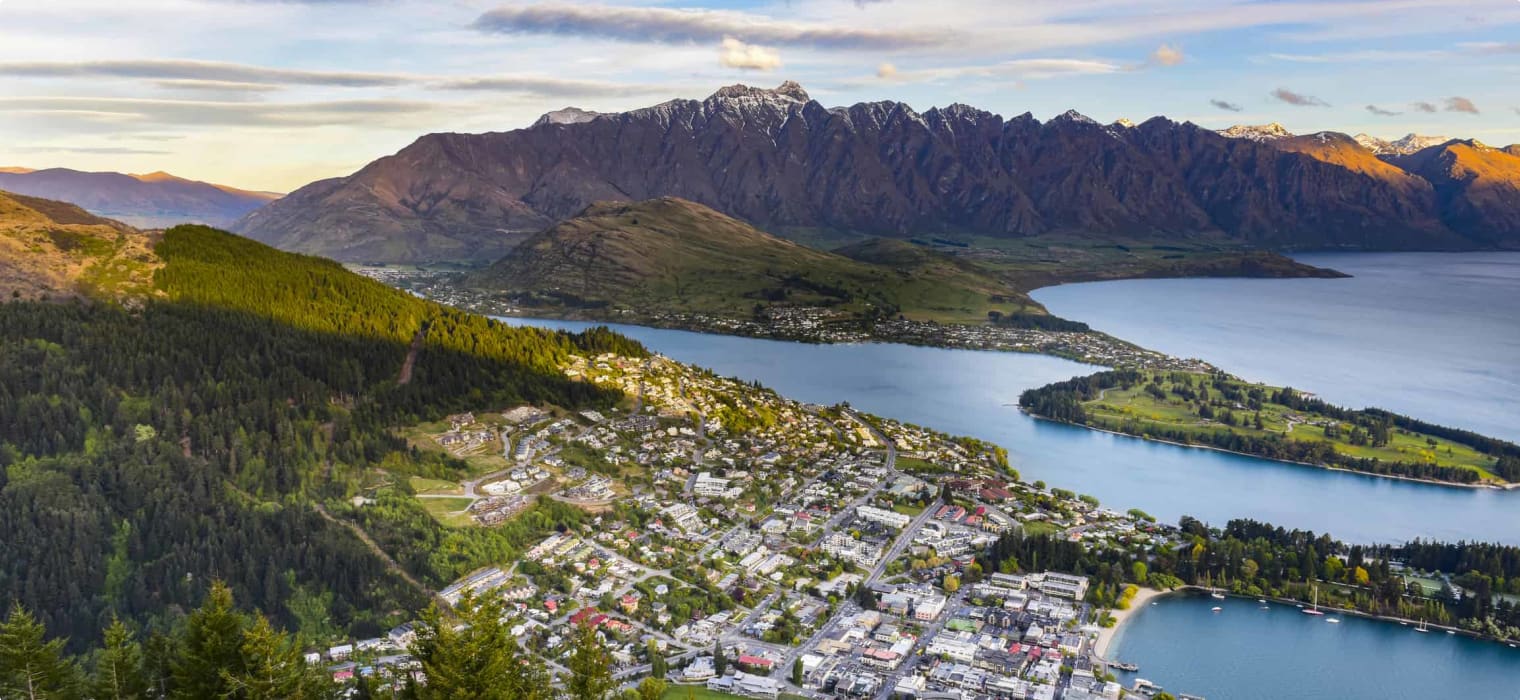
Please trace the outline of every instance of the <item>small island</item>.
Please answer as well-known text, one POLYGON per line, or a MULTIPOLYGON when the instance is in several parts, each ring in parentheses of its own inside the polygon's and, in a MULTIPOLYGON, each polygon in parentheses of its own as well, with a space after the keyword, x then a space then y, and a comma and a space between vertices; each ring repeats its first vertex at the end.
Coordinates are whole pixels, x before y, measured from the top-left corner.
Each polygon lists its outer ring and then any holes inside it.
POLYGON ((1331 405, 1308 393, 1288 388, 1253 384, 1221 372, 1207 373, 1122 369, 1076 378, 1023 392, 1019 406, 1034 416, 1153 440, 1218 449, 1263 458, 1393 477, 1457 485, 1513 487, 1520 478, 1520 446, 1467 431, 1434 425, 1379 409, 1353 410, 1331 405))

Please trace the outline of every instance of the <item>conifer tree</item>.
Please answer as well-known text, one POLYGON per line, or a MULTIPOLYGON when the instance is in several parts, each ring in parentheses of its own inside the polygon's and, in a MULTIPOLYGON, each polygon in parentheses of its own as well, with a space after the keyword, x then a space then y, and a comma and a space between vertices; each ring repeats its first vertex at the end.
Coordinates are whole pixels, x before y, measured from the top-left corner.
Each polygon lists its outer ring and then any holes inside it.
POLYGON ((181 649, 171 663, 173 688, 171 697, 192 700, 223 697, 230 691, 225 679, 229 676, 237 677, 246 673, 242 652, 243 636, 248 624, 247 618, 234 608, 232 592, 224 583, 214 582, 202 606, 189 616, 183 636, 181 649))
POLYGON ((568 665, 572 675, 566 682, 571 700, 603 700, 616 685, 611 672, 611 654, 598 637, 596 627, 589 624, 579 624, 575 632, 572 652, 568 665))
POLYGON ((26 700, 71 700, 81 697, 79 671, 73 663, 63 652, 65 642, 61 639, 47 640, 45 627, 18 604, 13 607, 4 623, 0 623, 0 698, 26 700))
POLYGON ((130 631, 122 621, 114 617, 104 633, 104 648, 96 664, 90 687, 93 700, 144 700, 150 697, 150 686, 145 669, 142 647, 133 637, 130 631))

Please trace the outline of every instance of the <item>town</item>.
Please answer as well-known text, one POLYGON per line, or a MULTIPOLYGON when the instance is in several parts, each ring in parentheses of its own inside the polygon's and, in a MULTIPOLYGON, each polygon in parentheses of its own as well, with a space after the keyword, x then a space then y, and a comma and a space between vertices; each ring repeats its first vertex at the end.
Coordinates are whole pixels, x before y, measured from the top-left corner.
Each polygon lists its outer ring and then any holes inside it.
MULTIPOLYGON (((1046 533, 1095 546, 1145 550, 1176 536, 1143 513, 1105 510, 1092 498, 1019 481, 999 447, 837 407, 790 401, 767 389, 655 356, 645 359, 603 355, 575 358, 562 369, 567 377, 621 390, 629 399, 615 410, 568 412, 552 407, 517 406, 459 414, 402 431, 415 448, 445 452, 472 465, 474 476, 459 483, 413 478, 414 495, 443 523, 456 527, 496 527, 543 498, 579 507, 590 515, 581 528, 548 534, 517 559, 477 570, 436 593, 446 605, 492 596, 506 603, 513 633, 557 674, 565 677, 573 625, 594 625, 613 654, 615 678, 629 687, 656 673, 680 696, 686 686, 738 697, 1115 699, 1123 692, 1102 649, 1108 612, 1087 603, 1088 579, 1051 571, 1021 571, 1011 562, 988 572, 975 559, 1006 532, 1046 533)), ((360 674, 395 682, 418 671, 407 651, 413 628, 407 623, 382 638, 355 640, 315 653, 339 682, 360 674)))

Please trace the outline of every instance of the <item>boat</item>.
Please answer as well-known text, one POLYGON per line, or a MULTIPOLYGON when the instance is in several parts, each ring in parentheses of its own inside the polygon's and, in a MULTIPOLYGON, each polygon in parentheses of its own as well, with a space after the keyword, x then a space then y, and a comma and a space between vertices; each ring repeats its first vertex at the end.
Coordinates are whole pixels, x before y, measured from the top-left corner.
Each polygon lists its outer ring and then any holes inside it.
POLYGON ((1422 633, 1430 632, 1428 626, 1423 617, 1419 622, 1415 629, 1415 631, 1422 633))
POLYGON ((1340 619, 1332 617, 1327 617, 1325 622, 1332 624, 1340 624, 1340 619))
POLYGON ((1211 611, 1216 613, 1222 611, 1222 607, 1216 606, 1214 606, 1211 610, 1211 611))
POLYGON ((1267 603, 1268 602, 1264 599, 1258 599, 1258 601, 1256 602, 1263 604, 1267 603))
POLYGON ((1211 597, 1217 600, 1222 600, 1226 598, 1226 595, 1221 592, 1216 588, 1211 588, 1211 597))
POLYGON ((1453 630, 1446 630, 1446 634, 1451 635, 1455 635, 1455 631, 1453 630))
POLYGON ((1302 608, 1301 611, 1304 614, 1314 616, 1321 616, 1325 614, 1318 609, 1317 600, 1318 589, 1316 585, 1313 590, 1313 606, 1310 608, 1302 608))

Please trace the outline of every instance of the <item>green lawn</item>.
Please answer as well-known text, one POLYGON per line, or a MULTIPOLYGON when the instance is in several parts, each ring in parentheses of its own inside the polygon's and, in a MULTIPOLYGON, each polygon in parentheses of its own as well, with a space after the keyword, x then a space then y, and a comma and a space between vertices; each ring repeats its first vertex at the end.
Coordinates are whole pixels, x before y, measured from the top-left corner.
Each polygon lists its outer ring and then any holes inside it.
POLYGON ((414 492, 418 494, 439 495, 463 495, 463 489, 458 483, 421 477, 411 477, 409 483, 414 492))
POLYGON ((428 513, 443 524, 457 527, 468 526, 474 523, 470 515, 464 511, 472 503, 472 499, 462 497, 460 498, 425 498, 417 499, 428 513))
MULTIPOLYGON (((1291 409, 1287 406, 1266 401, 1260 407, 1261 429, 1254 427, 1254 416, 1259 412, 1233 406, 1215 406, 1212 420, 1201 417, 1197 402, 1189 402, 1172 393, 1174 385, 1168 373, 1153 373, 1153 377, 1167 393, 1163 399, 1147 392, 1145 382, 1128 389, 1110 389, 1100 398, 1086 402, 1083 406, 1097 425, 1115 425, 1134 420, 1142 426, 1150 425, 1183 430, 1196 435, 1220 431, 1229 431, 1252 436, 1281 435, 1296 441, 1328 443, 1336 452, 1356 458, 1371 458, 1389 462, 1427 463, 1473 470, 1485 481, 1500 481, 1489 470, 1495 459, 1464 444, 1416 433, 1406 433, 1394 428, 1387 444, 1378 446, 1351 444, 1348 426, 1344 425, 1338 438, 1327 436, 1325 426, 1312 424, 1331 420, 1324 416, 1291 409), (1229 427, 1220 421, 1224 408, 1230 408, 1239 424, 1229 427)), ((1279 389, 1231 379, 1229 386, 1245 392, 1258 387, 1269 396, 1279 389)), ((1187 375, 1196 381, 1201 375, 1187 375)))

